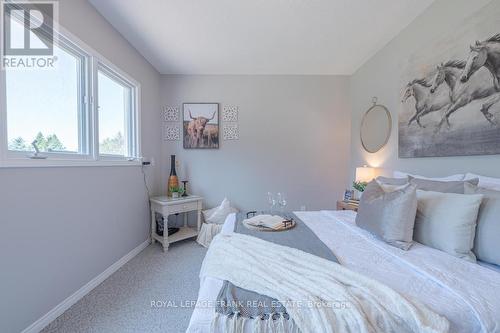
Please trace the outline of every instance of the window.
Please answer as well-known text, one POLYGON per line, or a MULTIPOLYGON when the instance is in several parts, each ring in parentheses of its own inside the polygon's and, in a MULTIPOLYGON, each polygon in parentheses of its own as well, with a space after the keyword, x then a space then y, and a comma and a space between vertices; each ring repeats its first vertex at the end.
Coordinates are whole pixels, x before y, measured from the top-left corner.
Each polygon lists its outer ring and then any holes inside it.
POLYGON ((99 153, 104 156, 108 155, 113 156, 133 156, 134 152, 130 149, 134 146, 131 141, 130 122, 133 119, 131 111, 133 108, 133 87, 126 81, 118 76, 108 69, 100 66, 98 70, 98 92, 97 96, 98 112, 99 134, 99 153))
POLYGON ((41 152, 86 153, 81 136, 82 127, 80 114, 83 112, 80 103, 84 94, 85 87, 80 80, 83 76, 85 69, 85 57, 62 47, 55 47, 55 55, 58 59, 58 66, 51 70, 6 70, 6 96, 8 149, 12 151, 33 151, 32 141, 36 143, 41 152))
POLYGON ((0 103, 6 107, 0 107, 0 166, 97 165, 114 163, 136 165, 140 156, 139 128, 138 124, 139 114, 138 96, 140 91, 139 84, 94 51, 67 33, 58 35, 58 44, 54 46, 54 54, 57 58, 56 68, 30 70, 8 69, 0 72, 1 78, 0 103), (35 146, 40 150, 39 155, 34 155, 35 146))

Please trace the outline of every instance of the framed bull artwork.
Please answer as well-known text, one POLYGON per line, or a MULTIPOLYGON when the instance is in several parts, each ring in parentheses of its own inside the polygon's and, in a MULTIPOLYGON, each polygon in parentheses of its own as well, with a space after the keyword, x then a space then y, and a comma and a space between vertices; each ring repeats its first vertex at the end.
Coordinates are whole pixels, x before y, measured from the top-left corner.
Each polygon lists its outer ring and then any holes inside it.
POLYGON ((219 149, 219 103, 183 103, 183 147, 186 149, 219 149))
POLYGON ((500 34, 498 30, 498 18, 500 14, 500 5, 486 6, 459 24, 447 33, 435 39, 428 45, 421 47, 406 60, 407 69, 400 82, 402 102, 399 117, 399 157, 404 158, 422 157, 500 154, 500 34))

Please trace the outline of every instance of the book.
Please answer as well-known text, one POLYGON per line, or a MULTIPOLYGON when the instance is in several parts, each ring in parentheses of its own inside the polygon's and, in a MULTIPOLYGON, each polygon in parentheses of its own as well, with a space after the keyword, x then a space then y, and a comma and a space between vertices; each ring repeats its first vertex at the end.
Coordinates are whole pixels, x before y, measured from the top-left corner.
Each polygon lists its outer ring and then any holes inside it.
POLYGON ((280 216, 264 214, 265 215, 257 215, 247 219, 243 221, 245 223, 252 226, 269 228, 271 229, 278 230, 284 227, 283 222, 286 220, 280 216))

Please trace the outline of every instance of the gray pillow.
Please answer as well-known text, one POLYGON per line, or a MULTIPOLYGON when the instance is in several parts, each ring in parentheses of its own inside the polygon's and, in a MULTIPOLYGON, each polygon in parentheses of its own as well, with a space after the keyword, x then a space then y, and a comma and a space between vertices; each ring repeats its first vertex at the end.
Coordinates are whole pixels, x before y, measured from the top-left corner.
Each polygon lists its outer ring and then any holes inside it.
POLYGON ((380 183, 388 185, 395 185, 397 186, 404 185, 408 184, 408 178, 392 178, 380 176, 375 179, 380 183))
POLYGON ((392 192, 400 189, 406 185, 408 184, 408 178, 391 178, 379 176, 375 179, 380 186, 382 187, 385 192, 392 192))
POLYGON ((476 259, 472 251, 474 241, 477 217, 482 200, 483 195, 479 194, 467 194, 445 193, 438 192, 417 190, 418 205, 414 230, 414 240, 425 245, 438 249, 460 258, 475 262, 476 259))
POLYGON ((446 193, 450 193, 465 194, 465 185, 466 183, 474 185, 478 184, 479 180, 478 178, 462 181, 438 181, 422 179, 416 178, 409 176, 410 183, 416 185, 418 190, 439 192, 446 193))
POLYGON ((500 192, 468 185, 466 188, 466 193, 470 193, 483 194, 483 200, 479 210, 476 232, 473 251, 477 258, 477 259, 491 264, 500 265, 500 192))
POLYGON ((413 234, 413 230, 417 206, 416 187, 410 184, 392 192, 386 192, 374 179, 366 187, 361 198, 356 219, 356 223, 359 227, 368 231, 389 244, 404 250, 408 250, 412 244, 413 234))

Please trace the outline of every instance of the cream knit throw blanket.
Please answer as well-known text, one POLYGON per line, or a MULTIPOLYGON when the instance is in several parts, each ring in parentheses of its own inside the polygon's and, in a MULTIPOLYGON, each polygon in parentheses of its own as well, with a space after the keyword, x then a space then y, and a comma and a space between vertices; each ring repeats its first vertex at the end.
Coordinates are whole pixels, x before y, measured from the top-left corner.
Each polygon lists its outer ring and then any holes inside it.
POLYGON ((223 225, 219 224, 207 223, 203 223, 196 241, 201 245, 207 248, 209 247, 211 242, 216 235, 222 230, 223 225))
MULTIPOLYGON (((388 287, 371 279, 347 269, 338 264, 293 248, 285 247, 250 236, 235 233, 230 235, 220 234, 215 237, 208 251, 201 270, 200 277, 209 276, 232 282, 236 286, 275 298, 281 302, 300 331, 306 333, 381 332, 385 333, 426 332, 447 332, 449 324, 447 320, 421 304, 411 301, 388 287)), ((231 323, 222 324, 227 328, 231 327, 230 332, 243 332, 244 322, 238 323, 238 316, 233 316, 231 323)), ((273 332, 288 331, 282 324, 272 328, 273 332)), ((254 331, 267 331, 255 326, 254 331)))

